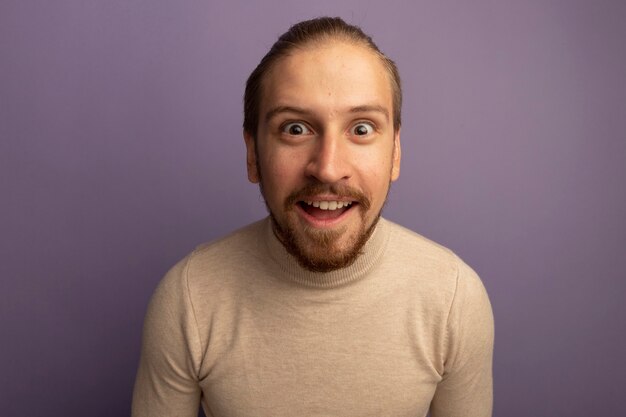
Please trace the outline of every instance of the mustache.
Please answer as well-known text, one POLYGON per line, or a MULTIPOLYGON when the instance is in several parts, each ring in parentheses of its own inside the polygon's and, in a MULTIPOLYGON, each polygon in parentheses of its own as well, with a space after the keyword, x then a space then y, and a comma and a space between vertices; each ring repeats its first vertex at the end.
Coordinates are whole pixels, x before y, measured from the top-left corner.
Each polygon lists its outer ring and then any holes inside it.
POLYGON ((346 185, 334 184, 310 183, 292 193, 285 199, 285 210, 291 210, 296 203, 303 200, 307 197, 318 194, 332 194, 342 198, 350 199, 358 203, 362 210, 368 210, 371 205, 371 201, 369 197, 362 192, 352 187, 346 185))

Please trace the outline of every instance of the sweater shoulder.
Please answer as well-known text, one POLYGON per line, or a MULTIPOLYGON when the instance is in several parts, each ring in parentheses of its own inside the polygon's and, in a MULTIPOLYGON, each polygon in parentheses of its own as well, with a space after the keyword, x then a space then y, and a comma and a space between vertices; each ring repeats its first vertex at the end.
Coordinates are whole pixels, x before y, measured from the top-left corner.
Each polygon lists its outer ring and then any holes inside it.
POLYGON ((392 259, 399 265, 405 265, 404 269, 409 274, 423 278, 421 284, 430 287, 436 287, 447 292, 454 294, 461 280, 471 285, 482 285, 478 276, 458 255, 448 248, 425 237, 403 226, 387 221, 389 229, 390 238, 388 251, 389 255, 388 259, 392 259))
POLYGON ((475 271, 451 250, 402 226, 389 222, 390 238, 385 263, 397 282, 402 283, 400 287, 406 295, 421 311, 421 317, 428 317, 438 324, 433 326, 440 329, 440 334, 450 334, 442 331, 442 325, 451 326, 450 331, 454 334, 460 328, 466 327, 459 318, 477 311, 485 331, 489 331, 489 320, 493 321, 488 296, 483 283, 475 271))
POLYGON ((167 274, 162 281, 168 281, 172 285, 186 289, 193 294, 200 288, 212 287, 218 287, 241 275, 236 273, 254 267, 263 256, 262 251, 264 227, 264 221, 260 220, 241 228, 215 240, 198 245, 193 251, 179 261, 167 274))
POLYGON ((414 231, 391 221, 387 221, 390 238, 390 247, 394 252, 404 255, 409 263, 414 262, 433 262, 441 264, 446 264, 457 265, 461 260, 452 250, 438 243, 433 241, 414 231))
POLYGON ((229 259, 234 254, 243 252, 247 253, 258 248, 257 244, 261 243, 266 222, 265 220, 260 220, 238 229, 224 236, 212 241, 206 242, 197 246, 189 256, 192 262, 200 262, 217 257, 221 259, 229 259))
POLYGON ((216 240, 199 245, 188 257, 187 275, 191 285, 199 280, 206 280, 214 276, 225 277, 238 276, 237 272, 244 272, 249 268, 254 268, 258 263, 263 261, 266 244, 264 238, 266 220, 261 220, 238 229, 227 235, 216 240))

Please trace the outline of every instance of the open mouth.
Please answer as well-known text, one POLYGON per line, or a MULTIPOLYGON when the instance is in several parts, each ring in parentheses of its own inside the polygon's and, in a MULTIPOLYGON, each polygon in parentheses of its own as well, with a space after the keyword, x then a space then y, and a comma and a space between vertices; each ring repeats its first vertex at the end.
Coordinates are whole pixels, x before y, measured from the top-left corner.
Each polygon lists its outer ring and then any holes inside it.
POLYGON ((331 220, 339 218, 346 212, 355 208, 359 203, 352 201, 300 201, 296 204, 306 213, 313 218, 320 220, 331 220))

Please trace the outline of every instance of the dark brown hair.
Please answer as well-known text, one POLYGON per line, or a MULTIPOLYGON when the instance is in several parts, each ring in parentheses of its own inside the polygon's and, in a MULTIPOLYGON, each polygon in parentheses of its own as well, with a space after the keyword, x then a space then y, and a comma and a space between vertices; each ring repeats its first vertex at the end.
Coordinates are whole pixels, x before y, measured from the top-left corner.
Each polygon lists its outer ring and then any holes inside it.
POLYGON ((261 88, 263 79, 268 70, 282 57, 288 54, 294 49, 311 43, 327 41, 331 39, 343 40, 368 47, 380 58, 389 75, 391 83, 393 98, 393 124, 396 131, 401 127, 401 114, 402 94, 399 73, 395 63, 381 52, 373 40, 358 27, 347 23, 339 17, 321 17, 296 23, 276 41, 248 78, 244 96, 244 120, 243 127, 245 131, 256 138, 259 120, 259 111, 262 92, 261 88))

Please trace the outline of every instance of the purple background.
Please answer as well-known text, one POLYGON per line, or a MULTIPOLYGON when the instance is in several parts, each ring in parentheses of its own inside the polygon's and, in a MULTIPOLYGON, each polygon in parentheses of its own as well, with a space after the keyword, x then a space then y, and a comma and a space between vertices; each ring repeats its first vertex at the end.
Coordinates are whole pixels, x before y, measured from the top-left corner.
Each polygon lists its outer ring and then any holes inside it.
POLYGON ((247 183, 241 130, 243 81, 280 33, 299 20, 325 14, 341 16, 370 32, 383 50, 399 63, 405 90, 402 173, 391 194, 385 216, 454 249, 479 272, 491 296, 496 319, 495 417, 618 416, 626 409, 626 299, 626 1, 291 1, 227 2, 166 0, 4 0, 0 1, 0 416, 127 416, 139 353, 142 318, 151 292, 168 268, 197 244, 217 237, 266 214, 256 186, 247 183))

